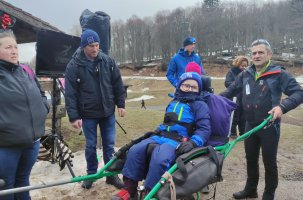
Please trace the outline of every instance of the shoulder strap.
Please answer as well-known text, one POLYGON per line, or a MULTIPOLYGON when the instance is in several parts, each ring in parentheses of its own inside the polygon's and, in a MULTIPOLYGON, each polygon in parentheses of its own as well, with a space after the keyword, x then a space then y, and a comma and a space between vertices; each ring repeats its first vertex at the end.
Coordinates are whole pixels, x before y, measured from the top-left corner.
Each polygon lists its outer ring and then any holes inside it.
POLYGON ((19 64, 23 69, 23 70, 27 72, 30 76, 31 77, 34 79, 35 76, 34 73, 31 68, 27 65, 23 64, 19 64))

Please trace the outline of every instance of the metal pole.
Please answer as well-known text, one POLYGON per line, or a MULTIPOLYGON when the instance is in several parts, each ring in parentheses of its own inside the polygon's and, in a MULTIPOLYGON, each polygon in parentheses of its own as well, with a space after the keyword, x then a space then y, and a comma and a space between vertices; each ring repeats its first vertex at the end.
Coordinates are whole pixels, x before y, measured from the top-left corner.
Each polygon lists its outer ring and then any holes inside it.
MULTIPOLYGON (((230 125, 229 129, 228 138, 229 138, 231 134, 231 130, 234 116, 235 109, 233 112, 232 110, 230 121, 230 125)), ((233 97, 233 102, 235 102, 236 104, 237 98, 238 97, 233 97)))
MULTIPOLYGON (((65 95, 63 86, 60 80, 57 79, 59 78, 53 77, 53 82, 52 101, 52 110, 53 108, 52 117, 52 132, 51 130, 52 136, 52 146, 51 150, 52 158, 52 163, 55 163, 55 157, 54 153, 55 153, 54 149, 57 148, 58 151, 62 151, 58 147, 57 142, 58 144, 58 137, 56 124, 57 122, 56 113, 57 109, 57 105, 58 101, 57 96, 55 93, 57 89, 57 84, 63 95, 65 95)), ((74 178, 75 176, 75 174, 72 168, 72 165, 69 160, 66 160, 66 163, 69 171, 74 178)), ((63 152, 59 152, 61 153, 63 152)))
POLYGON ((66 184, 68 183, 72 183, 72 180, 70 179, 68 180, 59 181, 47 184, 46 183, 40 184, 42 185, 29 186, 17 188, 14 188, 0 191, 0 196, 2 196, 15 193, 23 192, 33 190, 49 187, 60 185, 66 184))
POLYGON ((116 119, 116 122, 118 125, 122 130, 126 135, 127 133, 124 128, 120 125, 120 124, 116 119))

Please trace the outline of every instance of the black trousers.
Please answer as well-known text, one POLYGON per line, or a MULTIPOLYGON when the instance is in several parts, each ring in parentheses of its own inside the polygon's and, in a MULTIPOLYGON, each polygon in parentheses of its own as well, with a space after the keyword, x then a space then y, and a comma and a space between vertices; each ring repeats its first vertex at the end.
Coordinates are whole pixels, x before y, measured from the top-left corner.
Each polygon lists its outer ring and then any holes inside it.
MULTIPOLYGON (((245 149, 247 165, 247 180, 245 190, 250 191, 256 191, 257 189, 259 178, 259 159, 260 149, 262 149, 262 153, 263 161, 265 169, 265 188, 263 196, 263 199, 274 199, 274 194, 276 189, 278 185, 278 180, 277 157, 277 152, 280 135, 280 122, 275 122, 274 124, 266 129, 263 129, 249 137, 249 138, 245 140, 245 149)), ((246 123, 246 132, 258 125, 259 124, 254 124, 246 123)))

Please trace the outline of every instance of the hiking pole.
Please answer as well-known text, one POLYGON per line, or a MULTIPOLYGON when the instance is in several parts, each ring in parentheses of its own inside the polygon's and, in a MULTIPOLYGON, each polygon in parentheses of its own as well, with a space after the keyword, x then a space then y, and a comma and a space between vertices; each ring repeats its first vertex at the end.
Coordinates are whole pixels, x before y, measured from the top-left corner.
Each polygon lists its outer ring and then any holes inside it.
MULTIPOLYGON (((230 138, 231 132, 233 121, 235 110, 233 110, 231 114, 230 123, 229 129, 228 138, 230 138)), ((235 102, 236 104, 237 98, 238 97, 233 97, 233 102, 235 102)))
POLYGON ((126 135, 127 133, 125 130, 120 124, 117 120, 115 120, 118 125, 122 130, 126 135))

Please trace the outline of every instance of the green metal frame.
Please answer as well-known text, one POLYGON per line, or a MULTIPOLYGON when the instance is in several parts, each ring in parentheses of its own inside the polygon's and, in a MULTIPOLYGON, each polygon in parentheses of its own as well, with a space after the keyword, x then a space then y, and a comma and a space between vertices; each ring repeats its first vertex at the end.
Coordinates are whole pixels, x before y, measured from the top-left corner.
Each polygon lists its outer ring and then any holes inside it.
MULTIPOLYGON (((235 145, 240 141, 242 141, 249 137, 254 133, 259 131, 260 130, 265 127, 265 125, 269 123, 272 118, 272 115, 271 115, 266 119, 261 123, 261 124, 247 132, 241 136, 237 137, 238 138, 234 140, 229 142, 222 146, 218 146, 213 148, 217 151, 220 151, 224 156, 224 158, 226 158, 235 145)), ((154 196, 159 190, 163 184, 167 182, 166 178, 162 177, 161 178, 160 180, 153 188, 144 199, 145 200, 157 200, 157 198, 153 198, 154 196)), ((186 160, 184 161, 187 162, 193 158, 203 154, 206 153, 206 150, 202 150, 194 154, 189 158, 186 160)), ((168 171, 169 174, 173 174, 177 169, 177 164, 174 164, 168 171)), ((198 198, 199 200, 199 196, 198 194, 198 198)))
MULTIPOLYGON (((117 160, 119 156, 115 155, 110 161, 95 174, 80 176, 65 180, 58 181, 50 183, 46 183, 38 185, 16 188, 5 190, 0 190, 0 197, 4 195, 15 193, 28 191, 32 190, 45 188, 64 184, 80 182, 86 180, 93 180, 95 181, 101 178, 114 175, 121 173, 121 171, 109 172, 107 169, 117 160)), ((222 146, 214 147, 215 151, 220 151, 224 156, 226 158, 235 145, 240 141, 242 141, 250 136, 254 133, 265 127, 269 122, 272 118, 271 114, 267 119, 264 120, 261 124, 239 137, 233 141, 231 141, 226 144, 222 146)), ((144 199, 145 200, 157 200, 153 197, 167 180, 162 177, 159 182, 158 182, 144 199)), ((132 145, 137 143, 143 139, 144 139, 150 136, 147 134, 135 140, 121 148, 127 149, 131 147, 132 145)), ((187 162, 193 158, 206 153, 206 150, 201 150, 189 157, 185 162, 187 162)), ((168 173, 172 174, 178 169, 177 164, 174 164, 168 171, 168 173)), ((200 195, 198 193, 196 198, 200 199, 200 195)))

